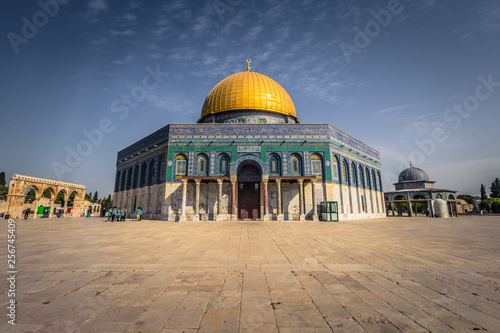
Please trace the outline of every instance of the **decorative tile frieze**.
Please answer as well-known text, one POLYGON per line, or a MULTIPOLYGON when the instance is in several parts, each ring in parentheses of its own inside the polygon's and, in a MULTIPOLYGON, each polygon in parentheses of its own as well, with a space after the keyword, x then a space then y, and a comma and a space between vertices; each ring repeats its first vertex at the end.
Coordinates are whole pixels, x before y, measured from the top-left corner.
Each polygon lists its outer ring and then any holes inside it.
POLYGON ((189 163, 188 171, 189 175, 193 175, 194 173, 193 167, 194 161, 194 152, 192 151, 190 151, 188 155, 188 165, 189 163))
POLYGON ((306 151, 304 153, 304 169, 305 175, 309 175, 310 174, 309 161, 309 153, 310 152, 306 151))

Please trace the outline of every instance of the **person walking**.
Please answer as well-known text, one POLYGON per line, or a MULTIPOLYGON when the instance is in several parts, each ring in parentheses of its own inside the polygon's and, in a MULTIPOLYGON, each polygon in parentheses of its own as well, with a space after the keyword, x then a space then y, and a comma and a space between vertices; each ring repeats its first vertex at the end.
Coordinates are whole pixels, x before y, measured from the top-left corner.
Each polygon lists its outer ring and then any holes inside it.
POLYGON ((28 213, 29 215, 30 210, 28 207, 24 212, 24 219, 27 219, 28 217, 28 213))
POLYGON ((108 220, 106 221, 111 221, 113 212, 113 211, 111 207, 108 211, 108 220))
POLYGON ((137 221, 141 221, 142 216, 143 212, 142 208, 140 206, 137 210, 137 221))
POLYGON ((116 211, 116 220, 117 222, 121 221, 122 217, 121 213, 121 209, 119 208, 117 208, 116 211))
POLYGON ((121 214, 122 221, 125 221, 127 213, 127 211, 126 207, 122 207, 121 214))
POLYGON ((113 207, 112 212, 112 217, 111 222, 114 222, 116 218, 117 214, 117 210, 116 207, 113 207))

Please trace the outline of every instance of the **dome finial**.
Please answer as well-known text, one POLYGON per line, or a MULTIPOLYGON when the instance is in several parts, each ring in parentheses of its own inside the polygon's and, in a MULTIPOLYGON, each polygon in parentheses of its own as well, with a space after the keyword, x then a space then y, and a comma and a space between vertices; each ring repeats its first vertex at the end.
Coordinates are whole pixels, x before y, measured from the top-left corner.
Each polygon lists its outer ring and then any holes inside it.
POLYGON ((410 160, 410 167, 412 167, 412 162, 410 160))
POLYGON ((250 71, 250 67, 251 59, 247 59, 246 61, 248 65, 247 66, 247 71, 250 71))

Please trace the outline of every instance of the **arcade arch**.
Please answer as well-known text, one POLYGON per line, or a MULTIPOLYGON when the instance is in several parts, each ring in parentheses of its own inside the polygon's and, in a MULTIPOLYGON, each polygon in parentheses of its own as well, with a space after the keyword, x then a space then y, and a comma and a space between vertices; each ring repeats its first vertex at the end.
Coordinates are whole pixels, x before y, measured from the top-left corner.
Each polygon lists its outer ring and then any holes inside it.
MULTIPOLYGON (((79 208, 83 205, 85 193, 85 186, 81 185, 21 175, 14 174, 10 181, 9 192, 7 196, 7 214, 16 217, 21 217, 23 209, 26 209, 25 204, 26 198, 31 190, 35 192, 34 200, 31 203, 32 206, 38 208, 40 200, 44 198, 48 199, 48 204, 50 211, 49 216, 51 216, 54 210, 54 205, 58 196, 63 204, 65 212, 70 197, 68 193, 75 193, 74 200, 74 207, 79 208)), ((37 218, 37 211, 35 210, 33 217, 37 218)))

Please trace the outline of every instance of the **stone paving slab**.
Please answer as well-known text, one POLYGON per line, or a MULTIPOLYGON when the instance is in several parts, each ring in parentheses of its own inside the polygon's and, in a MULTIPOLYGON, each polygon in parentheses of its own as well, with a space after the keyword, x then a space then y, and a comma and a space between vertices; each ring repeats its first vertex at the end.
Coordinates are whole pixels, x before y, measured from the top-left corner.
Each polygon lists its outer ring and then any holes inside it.
MULTIPOLYGON (((9 325, 5 316, 0 322, 0 332, 152 332, 443 332, 500 331, 500 217, 476 216, 448 219, 392 218, 332 223, 222 222, 178 223, 153 221, 105 223, 99 218, 19 220, 16 224, 16 326, 9 325)), ((6 313, 9 285, 6 279, 0 279, 1 300, 6 313)), ((1 219, 0 228, 7 230, 7 221, 1 219)), ((2 268, 7 275, 5 258, 2 268)))

